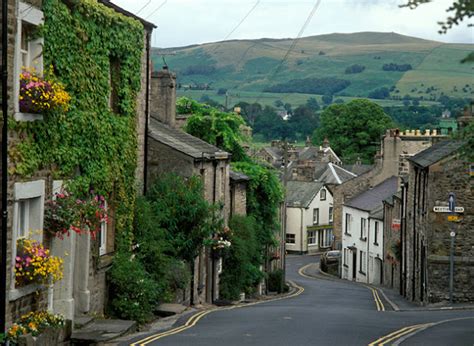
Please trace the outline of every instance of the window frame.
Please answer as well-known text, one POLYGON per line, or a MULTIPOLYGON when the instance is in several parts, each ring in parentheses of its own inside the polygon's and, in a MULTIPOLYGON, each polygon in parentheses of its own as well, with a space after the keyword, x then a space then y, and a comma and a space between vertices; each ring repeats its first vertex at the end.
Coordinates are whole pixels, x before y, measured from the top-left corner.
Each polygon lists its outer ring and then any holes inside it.
POLYGON ((296 235, 292 233, 286 233, 285 242, 287 244, 296 244, 296 235), (289 237, 290 238, 292 238, 292 242, 288 242, 289 237))
POLYGON ((313 208, 313 225, 318 225, 319 223, 319 208, 313 208))
POLYGON ((307 244, 310 245, 318 245, 318 231, 316 230, 309 230, 307 234, 307 244), (310 242, 310 240, 313 240, 313 242, 310 242))
POLYGON ((379 223, 378 221, 374 221, 374 242, 373 244, 378 246, 379 245, 378 242, 379 227, 379 223))
POLYGON ((344 233, 347 235, 351 236, 351 230, 352 216, 351 214, 346 212, 345 215, 345 228, 344 233))
POLYGON ((320 194, 320 201, 325 201, 327 197, 327 193, 326 189, 322 188, 324 189, 321 189, 320 194))
POLYGON ((334 221, 333 219, 334 215, 333 214, 334 210, 333 206, 330 206, 329 209, 328 213, 329 215, 329 222, 331 225, 334 221))
POLYGON ((360 232, 360 240, 365 241, 367 240, 367 219, 365 218, 361 218, 361 222, 360 227, 361 225, 360 232))
POLYGON ((366 252, 362 251, 364 250, 359 250, 359 273, 365 275, 366 275, 366 263, 366 252))

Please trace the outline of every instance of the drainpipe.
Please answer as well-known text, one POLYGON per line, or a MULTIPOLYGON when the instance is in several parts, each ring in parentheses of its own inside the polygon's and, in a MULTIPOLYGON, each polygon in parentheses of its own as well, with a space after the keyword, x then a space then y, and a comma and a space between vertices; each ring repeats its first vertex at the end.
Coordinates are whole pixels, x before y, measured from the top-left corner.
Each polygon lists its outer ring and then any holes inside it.
POLYGON ((148 139, 149 123, 150 101, 150 56, 151 34, 149 31, 146 36, 146 92, 145 113, 144 148, 144 165, 143 188, 143 194, 145 195, 147 191, 148 180, 148 176, 147 172, 148 168, 148 139))
POLYGON ((303 254, 303 247, 304 241, 303 243, 304 235, 304 227, 303 225, 304 221, 303 217, 304 213, 303 212, 303 208, 300 208, 301 213, 300 228, 301 232, 300 233, 301 236, 299 237, 301 238, 300 241, 301 254, 303 254))
MULTIPOLYGON (((370 215, 369 218, 367 220, 367 236, 366 234, 367 240, 367 249, 366 264, 367 282, 369 285, 370 283, 370 270, 369 266, 370 260, 369 262, 370 254, 370 222, 371 220, 370 215)), ((372 260, 375 261, 375 257, 374 255, 374 260, 372 260)), ((373 266, 374 266, 374 262, 373 262, 373 266)))
POLYGON ((2 226, 1 245, 0 278, 0 333, 5 332, 6 299, 7 251, 7 224, 8 216, 7 201, 8 177, 7 173, 8 169, 8 162, 7 158, 8 152, 8 97, 7 93, 8 69, 8 0, 2 0, 2 52, 1 63, 2 69, 1 73, 2 93, 2 114, 3 118, 1 163, 2 177, 1 192, 2 190, 2 226))
MULTIPOLYGON (((211 256, 211 271, 212 275, 211 294, 211 302, 213 303, 215 299, 216 280, 215 275, 215 260, 213 256, 211 256)), ((217 177, 217 165, 218 163, 216 157, 213 157, 213 200, 213 205, 215 205, 216 201, 216 197, 217 193, 216 189, 217 177)))

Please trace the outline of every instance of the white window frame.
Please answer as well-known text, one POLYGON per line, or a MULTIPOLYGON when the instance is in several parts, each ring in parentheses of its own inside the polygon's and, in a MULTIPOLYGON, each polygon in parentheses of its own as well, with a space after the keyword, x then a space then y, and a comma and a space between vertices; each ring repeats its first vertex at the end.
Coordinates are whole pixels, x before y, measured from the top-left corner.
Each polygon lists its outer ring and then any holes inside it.
POLYGON ((319 208, 313 208, 313 225, 318 225, 319 223, 319 208))
POLYGON ((326 189, 321 189, 320 194, 320 201, 325 201, 327 197, 327 193, 326 189))
POLYGON ((33 212, 30 208, 37 207, 36 213, 38 218, 35 223, 38 226, 32 231, 36 231, 29 237, 42 243, 43 239, 44 209, 45 199, 45 180, 36 180, 36 181, 17 183, 14 184, 13 226, 12 239, 12 260, 11 281, 10 290, 15 290, 15 268, 17 249, 17 240, 28 236, 28 234, 20 234, 20 223, 19 219, 20 213, 20 209, 22 205, 26 207, 25 216, 27 219, 25 223, 29 225, 32 224, 31 216, 33 212), (32 203, 36 203, 35 207, 32 203))
MULTIPOLYGON (((105 220, 101 222, 101 224, 99 236, 99 256, 103 256, 103 255, 107 254, 107 233, 108 229, 106 220, 105 220)), ((107 210, 107 202, 103 202, 105 203, 105 210, 107 210)))
POLYGON ((347 235, 351 235, 351 226, 353 218, 351 214, 350 213, 346 213, 345 216, 345 234, 347 235))
POLYGON ((40 114, 21 113, 19 108, 20 76, 23 61, 22 54, 26 54, 29 62, 29 67, 34 67, 38 74, 42 75, 43 71, 43 59, 42 48, 44 44, 44 38, 38 38, 28 42, 28 50, 23 52, 21 48, 22 38, 22 29, 24 24, 35 26, 39 26, 44 24, 44 16, 42 11, 30 4, 19 1, 17 9, 17 30, 15 40, 14 76, 14 95, 13 99, 14 107, 14 118, 18 121, 27 121, 42 120, 43 116, 40 114), (35 56, 30 55, 35 54, 35 56))
POLYGON ((378 221, 374 221, 374 245, 379 245, 378 242, 379 238, 378 240, 379 232, 379 223, 378 221))
POLYGON ((367 272, 367 253, 364 251, 360 250, 359 253, 359 258, 360 256, 359 263, 359 271, 360 273, 365 275, 367 272))
POLYGON ((333 216, 334 216, 333 214, 334 210, 333 206, 330 206, 329 209, 328 213, 329 215, 329 223, 333 223, 333 216))
POLYGON ((332 243, 333 229, 331 228, 321 229, 322 236, 321 237, 321 242, 320 247, 323 248, 327 248, 331 247, 332 243))
POLYGON ((367 219, 365 218, 361 218, 361 222, 360 237, 361 240, 367 240, 367 219))
POLYGON ((286 238, 285 240, 286 244, 296 244, 296 235, 291 233, 286 233, 286 238), (292 236, 292 242, 288 242, 289 235, 290 236, 292 236))
POLYGON ((309 232, 308 230, 307 241, 308 245, 317 245, 317 241, 318 231, 316 230, 310 230, 309 232))

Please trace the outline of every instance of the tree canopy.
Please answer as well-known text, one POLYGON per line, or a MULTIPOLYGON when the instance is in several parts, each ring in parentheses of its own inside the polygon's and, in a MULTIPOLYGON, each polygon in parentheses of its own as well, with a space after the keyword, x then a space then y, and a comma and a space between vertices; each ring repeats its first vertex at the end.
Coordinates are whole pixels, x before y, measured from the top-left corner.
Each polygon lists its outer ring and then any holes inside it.
POLYGON ((393 123, 391 119, 380 106, 366 99, 359 99, 343 104, 334 104, 329 106, 321 113, 320 126, 313 134, 313 142, 317 144, 321 144, 325 138, 329 139, 332 148, 347 161, 354 161, 359 157, 366 162, 371 162, 377 149, 377 144, 386 129, 392 127, 393 123))

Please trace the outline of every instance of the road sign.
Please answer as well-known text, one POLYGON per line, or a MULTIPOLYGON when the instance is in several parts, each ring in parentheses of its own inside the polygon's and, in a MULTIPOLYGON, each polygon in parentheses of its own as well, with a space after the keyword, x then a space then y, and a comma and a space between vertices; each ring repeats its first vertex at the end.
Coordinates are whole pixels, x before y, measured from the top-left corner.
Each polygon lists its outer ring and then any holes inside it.
POLYGON ((401 226, 401 220, 399 219, 392 219, 392 229, 395 230, 400 230, 401 226))
POLYGON ((455 211, 455 206, 456 202, 455 195, 452 191, 451 193, 450 191, 448 199, 448 205, 450 213, 455 211))
MULTIPOLYGON (((433 209, 434 212, 441 213, 450 213, 451 211, 448 206, 435 206, 433 209)), ((459 213, 464 213, 464 207, 455 207, 454 212, 459 213)))
POLYGON ((453 231, 449 233, 451 234, 450 235, 451 237, 455 237, 456 233, 453 231))
POLYGON ((455 222, 460 221, 460 217, 457 215, 448 215, 448 218, 447 216, 448 221, 455 222))

